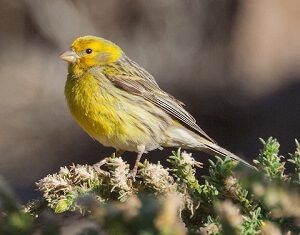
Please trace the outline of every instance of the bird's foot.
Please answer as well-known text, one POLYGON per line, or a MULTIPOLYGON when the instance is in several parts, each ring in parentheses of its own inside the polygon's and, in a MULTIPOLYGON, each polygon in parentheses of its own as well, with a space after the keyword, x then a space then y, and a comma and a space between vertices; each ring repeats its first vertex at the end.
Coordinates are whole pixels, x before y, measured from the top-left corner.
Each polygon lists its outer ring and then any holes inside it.
POLYGON ((131 179, 134 183, 136 181, 137 169, 135 168, 131 170, 128 175, 128 179, 131 179))
POLYGON ((104 159, 100 161, 92 165, 92 166, 96 172, 100 173, 104 173, 105 171, 102 170, 101 167, 102 166, 106 164, 108 162, 106 161, 108 160, 104 159))
POLYGON ((133 182, 135 182, 135 178, 138 170, 138 165, 140 161, 141 157, 145 150, 145 146, 143 145, 139 145, 137 146, 138 152, 137 157, 133 168, 129 174, 129 177, 133 179, 133 182))

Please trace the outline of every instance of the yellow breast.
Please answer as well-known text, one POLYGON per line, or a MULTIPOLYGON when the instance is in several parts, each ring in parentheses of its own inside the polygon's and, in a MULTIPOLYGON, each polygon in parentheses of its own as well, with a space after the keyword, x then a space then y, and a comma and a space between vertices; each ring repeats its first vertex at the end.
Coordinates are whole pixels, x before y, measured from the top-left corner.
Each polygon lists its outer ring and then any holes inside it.
POLYGON ((97 140, 104 145, 128 151, 136 151, 136 147, 142 142, 151 146, 157 145, 161 126, 155 125, 149 129, 149 122, 156 123, 157 117, 148 113, 149 105, 152 105, 141 98, 128 93, 117 88, 104 78, 95 78, 91 73, 79 78, 75 78, 69 75, 65 87, 65 95, 70 111, 78 123, 89 135, 97 140))
POLYGON ((115 113, 111 109, 109 109, 108 105, 103 105, 108 103, 108 101, 111 105, 114 101, 111 97, 105 97, 101 95, 98 95, 99 91, 99 86, 98 81, 94 79, 90 74, 80 78, 68 78, 65 88, 65 94, 68 105, 71 112, 74 117, 81 127, 92 137, 97 138, 101 135, 105 135, 106 136, 113 131, 113 125, 115 117, 115 113))

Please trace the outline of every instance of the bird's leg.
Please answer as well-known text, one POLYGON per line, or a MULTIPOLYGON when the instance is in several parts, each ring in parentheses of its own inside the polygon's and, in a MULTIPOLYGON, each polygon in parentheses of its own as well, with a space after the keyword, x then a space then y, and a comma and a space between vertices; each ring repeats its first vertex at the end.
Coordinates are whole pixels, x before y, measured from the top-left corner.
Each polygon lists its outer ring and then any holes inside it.
POLYGON ((133 168, 130 175, 132 175, 130 176, 134 179, 137 173, 138 165, 140 161, 141 157, 143 154, 145 150, 145 145, 138 145, 137 148, 137 157, 133 168))
POLYGON ((96 172, 101 173, 105 171, 101 170, 101 166, 102 166, 108 162, 106 161, 108 160, 104 159, 100 161, 92 165, 92 166, 96 172))
MULTIPOLYGON (((105 157, 104 159, 94 164, 93 165, 94 168, 100 169, 100 167, 107 163, 107 161, 105 157)), ((111 157, 113 158, 121 156, 125 151, 117 149, 116 152, 113 153, 111 157)))

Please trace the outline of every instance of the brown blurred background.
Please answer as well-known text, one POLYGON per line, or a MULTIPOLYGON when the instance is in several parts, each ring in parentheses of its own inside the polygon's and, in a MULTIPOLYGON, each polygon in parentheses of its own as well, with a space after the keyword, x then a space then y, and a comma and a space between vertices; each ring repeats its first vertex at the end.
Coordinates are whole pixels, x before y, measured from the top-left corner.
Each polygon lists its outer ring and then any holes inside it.
MULTIPOLYGON (((187 104, 187 108, 196 118, 200 126, 220 144, 234 152, 251 159, 258 154, 259 143, 258 137, 276 136, 282 144, 282 153, 294 151, 294 138, 299 138, 300 128, 300 38, 300 2, 296 0, 254 0, 250 1, 234 0, 215 1, 207 0, 171 0, 167 1, 153 0, 111 0, 107 1, 91 0, 84 1, 76 0, 22 0, 18 1, 0 0, 0 82, 0 126, 0 172, 24 201, 36 195, 34 182, 47 174, 58 170, 60 166, 74 163, 93 163, 113 151, 95 142, 76 125, 67 109, 63 93, 67 70, 66 65, 57 56, 68 48, 73 39, 79 36, 89 34, 100 36, 113 41, 120 45, 130 58, 136 61, 154 75, 161 87, 174 95, 187 104)), ((163 152, 155 151, 146 156, 154 161, 171 153, 169 148, 163 152)), ((132 160, 135 154, 130 153, 125 156, 132 160)), ((207 159, 204 154, 195 155, 207 159)))

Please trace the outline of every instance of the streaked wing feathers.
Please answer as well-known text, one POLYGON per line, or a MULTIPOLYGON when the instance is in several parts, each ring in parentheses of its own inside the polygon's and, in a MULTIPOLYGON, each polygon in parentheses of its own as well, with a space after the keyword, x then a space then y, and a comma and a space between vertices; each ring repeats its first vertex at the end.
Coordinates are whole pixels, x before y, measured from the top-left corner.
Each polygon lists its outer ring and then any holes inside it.
POLYGON ((184 104, 176 99, 172 96, 160 89, 155 80, 149 73, 140 67, 134 62, 130 60, 126 57, 126 62, 129 63, 130 70, 126 75, 126 69, 124 69, 124 65, 123 63, 122 73, 115 76, 113 76, 110 74, 105 74, 107 78, 117 86, 123 89, 136 95, 140 95, 160 108, 164 110, 171 115, 196 131, 201 135, 212 142, 216 142, 208 136, 196 123, 196 121, 193 116, 186 111, 183 107, 184 104), (132 71, 133 68, 136 71, 132 71))

